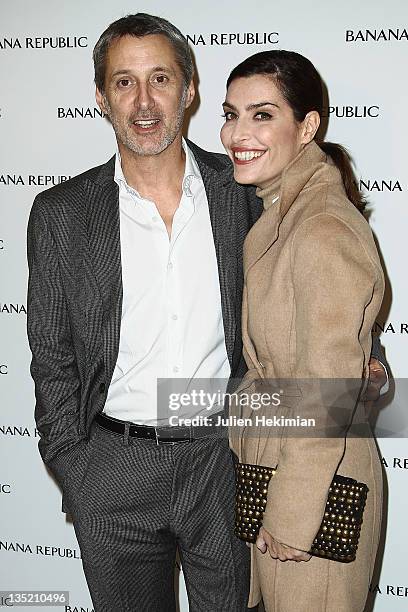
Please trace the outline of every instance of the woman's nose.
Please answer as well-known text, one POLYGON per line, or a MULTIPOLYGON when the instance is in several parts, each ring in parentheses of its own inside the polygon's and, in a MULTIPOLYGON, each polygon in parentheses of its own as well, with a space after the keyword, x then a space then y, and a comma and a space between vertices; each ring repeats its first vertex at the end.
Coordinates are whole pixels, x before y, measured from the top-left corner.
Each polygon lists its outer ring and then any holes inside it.
POLYGON ((243 142, 247 140, 250 136, 250 132, 248 123, 244 120, 237 119, 234 124, 231 136, 232 144, 238 144, 243 142))

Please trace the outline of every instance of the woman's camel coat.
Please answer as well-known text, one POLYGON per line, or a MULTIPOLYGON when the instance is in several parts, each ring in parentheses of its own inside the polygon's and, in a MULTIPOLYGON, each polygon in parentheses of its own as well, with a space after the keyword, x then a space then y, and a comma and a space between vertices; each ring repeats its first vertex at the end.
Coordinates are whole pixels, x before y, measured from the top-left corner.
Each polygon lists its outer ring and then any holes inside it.
MULTIPOLYGON (((309 562, 279 561, 260 553, 253 545, 250 605, 255 605, 263 595, 266 611, 281 612, 363 612, 378 546, 382 501, 381 466, 375 443, 364 424, 359 437, 345 436, 344 429, 352 418, 362 379, 366 377, 371 348, 371 330, 383 298, 384 280, 375 244, 368 223, 347 198, 339 171, 313 141, 291 163, 277 182, 257 193, 264 201, 264 212, 247 236, 244 248, 243 342, 248 371, 240 387, 242 393, 264 392, 267 378, 272 392, 281 391, 281 406, 262 410, 265 415, 315 418, 319 434, 294 436, 289 428, 246 427, 230 430, 230 443, 240 461, 279 467, 270 483, 263 525, 280 542, 305 551, 309 550, 322 520, 329 486, 335 472, 366 483, 369 489, 356 561, 347 564, 314 557, 309 562), (343 427, 341 435, 327 435, 327 426, 343 427)), ((232 414, 248 417, 250 410, 231 406, 232 414)), ((364 404, 359 403, 353 420, 363 421, 364 404)))

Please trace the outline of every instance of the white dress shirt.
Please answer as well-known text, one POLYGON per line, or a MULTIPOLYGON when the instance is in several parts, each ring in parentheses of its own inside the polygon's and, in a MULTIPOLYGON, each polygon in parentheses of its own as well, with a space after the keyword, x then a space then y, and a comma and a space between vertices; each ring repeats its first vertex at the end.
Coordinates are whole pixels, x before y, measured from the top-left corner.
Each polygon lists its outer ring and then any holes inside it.
MULTIPOLYGON (((205 188, 196 162, 191 151, 183 140, 186 161, 180 204, 174 215, 170 240, 165 225, 154 202, 145 199, 126 183, 117 152, 114 179, 119 187, 120 230, 123 299, 119 351, 104 410, 105 414, 119 419, 147 425, 165 424, 164 419, 157 415, 157 378, 229 378, 230 366, 226 352, 217 261, 205 188)), ((194 414, 205 414, 205 408, 197 408, 194 414)))

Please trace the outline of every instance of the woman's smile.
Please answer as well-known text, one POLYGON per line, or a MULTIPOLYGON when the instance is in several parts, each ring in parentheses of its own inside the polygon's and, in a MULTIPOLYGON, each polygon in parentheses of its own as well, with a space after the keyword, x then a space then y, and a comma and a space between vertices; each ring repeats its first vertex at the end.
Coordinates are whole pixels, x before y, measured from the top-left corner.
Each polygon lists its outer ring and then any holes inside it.
POLYGON ((239 164, 247 164, 258 160, 262 156, 263 156, 266 151, 267 150, 251 149, 236 147, 232 147, 231 150, 233 154, 234 158, 234 163, 239 164))

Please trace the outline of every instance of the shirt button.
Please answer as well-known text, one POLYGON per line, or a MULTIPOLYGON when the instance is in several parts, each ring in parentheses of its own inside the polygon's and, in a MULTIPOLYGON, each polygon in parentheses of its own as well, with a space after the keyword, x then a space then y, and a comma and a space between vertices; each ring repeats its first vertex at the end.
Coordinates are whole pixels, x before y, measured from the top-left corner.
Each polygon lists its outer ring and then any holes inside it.
POLYGON ((172 320, 176 321, 178 318, 179 317, 175 314, 172 315, 172 320))
POLYGON ((168 264, 168 269, 171 270, 173 269, 173 264, 174 263, 170 262, 168 264))
POLYGON ((153 216, 152 219, 153 222, 157 222, 158 221, 158 217, 157 216, 153 216))
POLYGON ((179 373, 179 368, 178 366, 174 366, 173 368, 173 372, 177 373, 178 371, 179 373))

